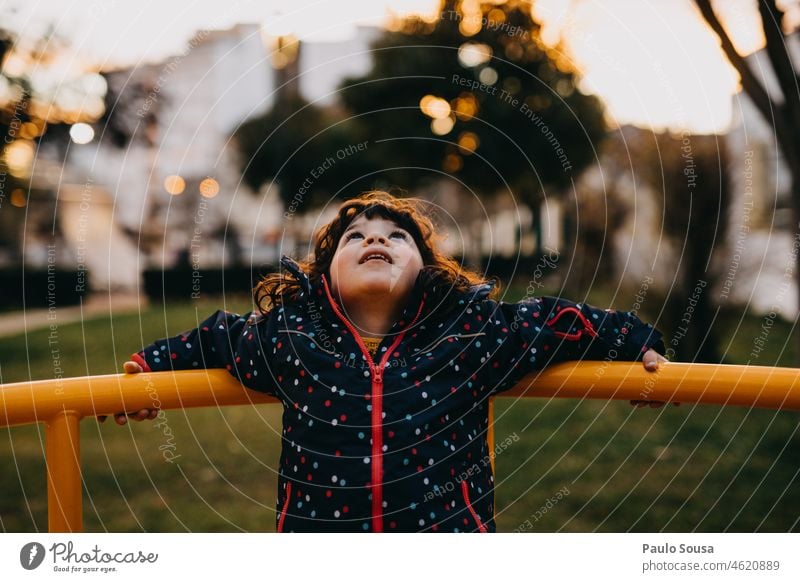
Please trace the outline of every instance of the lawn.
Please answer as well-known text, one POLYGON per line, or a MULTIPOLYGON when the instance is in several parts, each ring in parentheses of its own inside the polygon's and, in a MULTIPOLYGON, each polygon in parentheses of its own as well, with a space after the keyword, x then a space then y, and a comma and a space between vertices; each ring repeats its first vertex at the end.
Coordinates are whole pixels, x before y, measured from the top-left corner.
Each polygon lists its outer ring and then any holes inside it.
MULTIPOLYGON (((500 399, 496 403, 496 441, 512 436, 512 444, 497 456, 497 518, 499 531, 797 531, 800 527, 800 443, 798 413, 688 405, 640 410, 619 402, 500 399)), ((87 531, 273 531, 276 469, 280 443, 280 407, 273 405, 168 412, 166 418, 179 456, 173 464, 163 460, 164 432, 151 421, 122 427, 86 419, 81 423, 85 526, 87 531)), ((65 376, 114 373, 129 354, 154 338, 174 334, 193 326, 223 303, 171 304, 134 314, 58 326, 55 344, 48 329, 0 340, 0 377, 3 382, 54 377, 52 350, 56 347, 65 376)), ((0 457, 0 527, 5 531, 46 531, 46 493, 43 456, 44 432, 40 425, 3 430, 0 457)), ((747 352, 761 318, 749 316, 727 323, 728 362, 747 352)), ((760 363, 786 362, 780 349, 791 326, 776 322, 771 343, 774 353, 762 353, 760 363)), ((248 310, 248 298, 238 298, 223 306, 231 311, 248 310)))

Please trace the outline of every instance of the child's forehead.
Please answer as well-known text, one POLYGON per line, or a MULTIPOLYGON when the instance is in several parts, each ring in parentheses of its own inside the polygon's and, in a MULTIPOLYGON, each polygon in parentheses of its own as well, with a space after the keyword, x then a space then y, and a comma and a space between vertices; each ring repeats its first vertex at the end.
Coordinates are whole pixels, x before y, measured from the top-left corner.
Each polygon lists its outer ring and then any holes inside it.
POLYGON ((350 223, 346 230, 350 230, 354 228, 364 227, 368 224, 381 223, 386 223, 386 225, 393 227, 399 227, 399 225, 393 220, 379 216, 374 216, 370 219, 365 215, 360 215, 350 223))

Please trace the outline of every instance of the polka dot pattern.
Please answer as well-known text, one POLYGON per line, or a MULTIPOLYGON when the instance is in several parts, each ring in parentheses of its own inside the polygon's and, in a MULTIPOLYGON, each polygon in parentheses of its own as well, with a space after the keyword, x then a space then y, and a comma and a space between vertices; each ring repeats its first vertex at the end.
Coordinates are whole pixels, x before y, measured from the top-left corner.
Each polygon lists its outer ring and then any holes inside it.
POLYGON ((556 298, 538 298, 513 304, 488 300, 491 285, 476 286, 467 294, 449 293, 450 308, 437 310, 428 293, 436 290, 420 275, 403 314, 376 351, 375 360, 363 350, 338 313, 322 282, 312 283, 293 261, 284 257, 281 263, 301 281, 304 291, 300 301, 275 308, 267 314, 237 315, 218 310, 197 328, 173 338, 160 340, 136 354, 154 371, 202 368, 225 368, 245 386, 277 396, 284 406, 276 520, 282 531, 347 532, 373 531, 377 520, 384 531, 423 531, 458 532, 494 531, 494 487, 486 438, 489 397, 513 386, 526 374, 554 362, 579 359, 637 360, 650 346, 664 353, 660 333, 630 313, 602 310, 556 298), (374 515, 373 496, 380 487, 379 515, 374 515), (375 463, 382 470, 380 483, 372 483, 375 463), (381 411, 379 426, 373 423, 376 412, 381 411))

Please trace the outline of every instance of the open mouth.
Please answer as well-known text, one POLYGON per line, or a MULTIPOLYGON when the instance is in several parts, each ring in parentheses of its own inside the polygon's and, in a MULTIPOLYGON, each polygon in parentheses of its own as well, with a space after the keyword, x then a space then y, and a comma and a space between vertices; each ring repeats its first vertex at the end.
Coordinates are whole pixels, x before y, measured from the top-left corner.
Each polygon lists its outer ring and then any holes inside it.
POLYGON ((365 255, 359 262, 359 264, 363 264, 370 261, 382 261, 391 264, 392 262, 390 258, 387 254, 379 252, 371 252, 365 255))

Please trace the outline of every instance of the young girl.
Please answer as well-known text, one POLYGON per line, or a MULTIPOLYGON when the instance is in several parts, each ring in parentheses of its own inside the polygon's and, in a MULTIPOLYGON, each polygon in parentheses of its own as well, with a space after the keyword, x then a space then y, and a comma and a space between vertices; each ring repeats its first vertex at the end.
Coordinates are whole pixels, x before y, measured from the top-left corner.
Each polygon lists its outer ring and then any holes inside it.
MULTIPOLYGON (((556 298, 535 298, 512 304, 494 301, 495 286, 438 252, 433 224, 415 202, 372 191, 342 204, 336 217, 317 233, 313 255, 298 264, 286 257, 280 261, 285 271, 266 277, 254 290, 259 311, 243 316, 218 311, 193 331, 149 345, 124 365, 126 373, 203 368, 226 368, 246 387, 276 396, 284 405, 277 511, 277 531, 342 532, 494 531, 494 489, 487 442, 488 398, 514 386, 524 375, 558 361, 581 359, 642 359, 646 369, 655 370, 662 359, 652 347, 664 352, 659 333, 631 314, 602 310, 556 298)), ((131 418, 154 418, 156 411, 142 410, 131 418)), ((124 413, 116 417, 124 425, 124 413)))

